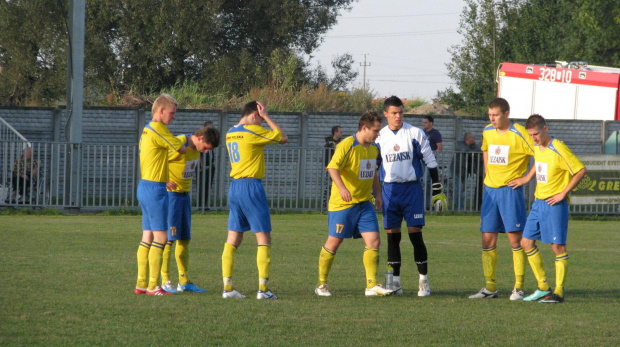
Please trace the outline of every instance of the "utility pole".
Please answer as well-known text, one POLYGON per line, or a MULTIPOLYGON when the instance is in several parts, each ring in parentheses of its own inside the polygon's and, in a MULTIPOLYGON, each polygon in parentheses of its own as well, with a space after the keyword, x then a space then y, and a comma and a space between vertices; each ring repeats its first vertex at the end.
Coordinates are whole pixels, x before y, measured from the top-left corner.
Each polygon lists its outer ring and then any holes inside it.
POLYGON ((364 63, 360 63, 360 66, 364 67, 363 68, 363 90, 366 91, 366 68, 367 66, 371 66, 371 64, 369 61, 367 64, 366 58, 367 54, 364 54, 364 63))

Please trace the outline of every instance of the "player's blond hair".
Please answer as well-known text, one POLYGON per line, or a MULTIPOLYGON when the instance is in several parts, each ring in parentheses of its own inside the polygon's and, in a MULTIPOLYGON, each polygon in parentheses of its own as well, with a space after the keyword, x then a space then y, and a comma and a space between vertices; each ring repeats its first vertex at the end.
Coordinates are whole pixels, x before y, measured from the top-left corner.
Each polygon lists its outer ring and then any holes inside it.
POLYGON ((154 114, 162 108, 166 108, 172 106, 178 106, 178 102, 171 95, 163 93, 154 102, 152 108, 152 114, 154 114))

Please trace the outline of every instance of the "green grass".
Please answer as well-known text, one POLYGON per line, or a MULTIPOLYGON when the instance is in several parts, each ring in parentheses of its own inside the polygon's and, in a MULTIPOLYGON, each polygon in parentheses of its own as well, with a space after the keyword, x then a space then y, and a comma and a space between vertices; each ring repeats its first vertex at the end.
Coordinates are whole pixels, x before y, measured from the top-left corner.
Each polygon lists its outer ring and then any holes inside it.
MULTIPOLYGON (((198 214, 194 216, 190 275, 194 282, 208 289, 206 294, 182 294, 171 297, 149 297, 132 294, 136 273, 135 257, 140 236, 140 216, 110 216, 94 215, 74 216, 6 215, 0 217, 0 235, 2 239, 0 274, 4 284, 0 293, 0 345, 139 345, 304 346, 521 345, 604 346, 617 345, 620 338, 619 272, 620 238, 617 221, 571 221, 568 247, 570 259, 565 304, 551 305, 509 301, 508 297, 513 284, 511 252, 505 236, 500 237, 498 267, 499 299, 474 301, 466 298, 483 286, 480 252, 479 218, 470 216, 428 216, 424 235, 430 255, 429 273, 432 295, 426 298, 417 298, 417 278, 411 246, 406 237, 402 241, 403 260, 402 279, 405 295, 398 297, 364 297, 363 244, 361 240, 346 240, 338 252, 330 276, 331 299, 314 296, 319 250, 326 237, 326 216, 318 214, 281 214, 273 216, 272 280, 269 284, 280 300, 265 302, 253 298, 257 286, 254 237, 248 234, 236 257, 235 282, 237 289, 249 297, 244 300, 221 300, 221 251, 225 240, 227 216, 223 214, 198 214)), ((547 244, 542 249, 549 280, 554 285, 553 255, 547 244)), ((526 275, 526 294, 534 290, 534 280, 529 266, 526 275)), ((380 272, 382 276, 386 254, 382 246, 380 272)))

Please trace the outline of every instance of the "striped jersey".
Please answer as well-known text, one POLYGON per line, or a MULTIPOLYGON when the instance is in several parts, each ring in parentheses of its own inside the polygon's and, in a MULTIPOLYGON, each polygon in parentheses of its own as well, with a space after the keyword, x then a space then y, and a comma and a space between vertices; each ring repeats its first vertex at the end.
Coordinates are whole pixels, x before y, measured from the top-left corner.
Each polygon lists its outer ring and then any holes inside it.
POLYGON ((195 174, 196 169, 200 162, 200 152, 190 147, 189 142, 191 134, 185 134, 175 137, 187 145, 186 153, 182 154, 175 151, 169 151, 168 154, 169 176, 169 180, 176 184, 176 188, 173 190, 167 189, 170 191, 180 193, 190 193, 192 180, 195 174))
POLYGON ((430 146, 430 143, 423 130, 403 122, 403 126, 399 130, 395 131, 390 130, 389 126, 385 126, 380 132, 379 136, 376 141, 381 154, 378 160, 380 167, 380 178, 383 182, 390 183, 401 183, 415 181, 424 176, 423 162, 430 168, 436 168, 438 164, 430 146))
POLYGON ((534 153, 537 185, 536 183, 535 198, 543 200, 561 192, 568 185, 574 174, 585 168, 583 164, 564 143, 557 139, 552 138, 546 149, 541 150, 539 146, 535 146, 534 153))
POLYGON ((226 145, 231 165, 230 177, 237 179, 242 178, 253 178, 262 179, 265 175, 265 169, 264 146, 278 144, 282 138, 282 132, 278 130, 269 130, 257 125, 236 125, 229 130, 226 135, 226 145))
POLYGON ((146 125, 140 138, 139 147, 140 166, 141 178, 145 180, 156 182, 168 182, 169 178, 168 165, 168 150, 176 151, 182 147, 183 142, 172 135, 163 123, 154 121, 146 125))
POLYGON ((494 126, 490 124, 485 127, 482 134, 483 138, 481 150, 487 153, 486 174, 484 180, 485 185, 492 188, 499 188, 507 185, 508 182, 516 178, 522 177, 526 171, 528 166, 529 157, 534 154, 533 149, 534 145, 533 141, 523 126, 513 123, 505 133, 499 134, 494 126))
POLYGON ((338 211, 343 210, 355 204, 366 201, 373 201, 372 190, 373 183, 379 151, 375 144, 370 144, 367 149, 359 143, 354 135, 342 140, 336 147, 333 155, 326 169, 337 169, 344 184, 351 194, 352 200, 347 202, 342 199, 338 188, 333 182, 332 185, 328 209, 330 211, 338 211))

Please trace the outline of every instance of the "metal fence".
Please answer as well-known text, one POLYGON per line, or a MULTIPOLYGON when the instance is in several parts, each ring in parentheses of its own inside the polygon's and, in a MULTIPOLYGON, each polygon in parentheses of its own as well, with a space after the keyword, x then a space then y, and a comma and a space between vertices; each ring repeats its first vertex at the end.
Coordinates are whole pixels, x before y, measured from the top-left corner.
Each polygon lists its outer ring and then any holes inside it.
MULTIPOLYGON (((20 139, 4 140, 0 141, 0 205, 17 207, 72 208, 89 210, 124 209, 139 209, 136 193, 139 176, 139 159, 136 145, 116 145, 76 144, 52 142, 34 142, 29 144, 32 149, 31 180, 21 180, 14 175, 16 166, 20 160, 24 141, 20 139), (76 169, 78 184, 70 182, 76 169)), ((265 150, 266 174, 263 182, 271 209, 277 210, 322 211, 326 210, 329 179, 325 169, 325 152, 323 147, 303 147, 267 146, 265 150)), ((440 151, 438 155, 440 178, 449 202, 449 210, 473 213, 480 210, 483 188, 482 184, 483 170, 482 153, 440 151)), ((227 209, 227 197, 230 180, 228 175, 230 168, 225 148, 221 147, 212 151, 213 157, 210 164, 215 170, 199 169, 191 187, 191 196, 194 209, 201 211, 227 209)), ((571 205, 571 213, 618 214, 618 205, 571 205)), ((534 183, 524 186, 528 209, 533 201, 534 183)), ((201 168, 207 167, 207 157, 203 155, 201 168)), ((429 180, 428 170, 424 179, 429 180)))

